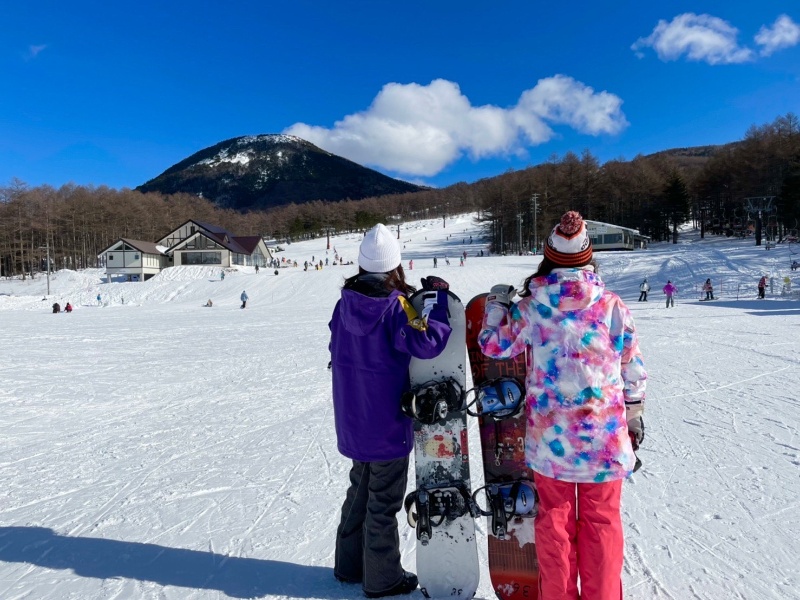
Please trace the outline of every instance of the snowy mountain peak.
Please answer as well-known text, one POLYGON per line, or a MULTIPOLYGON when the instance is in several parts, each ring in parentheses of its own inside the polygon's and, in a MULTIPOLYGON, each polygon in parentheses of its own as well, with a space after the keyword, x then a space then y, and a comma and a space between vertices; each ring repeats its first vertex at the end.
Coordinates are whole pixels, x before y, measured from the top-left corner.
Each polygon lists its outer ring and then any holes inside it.
POLYGON ((280 205, 321 200, 335 201, 418 191, 421 187, 402 181, 396 180, 321 149, 307 141, 295 136, 282 134, 260 134, 229 139, 195 153, 136 189, 143 192, 158 192, 168 194, 182 192, 207 198, 219 206, 241 210, 261 210, 280 205))

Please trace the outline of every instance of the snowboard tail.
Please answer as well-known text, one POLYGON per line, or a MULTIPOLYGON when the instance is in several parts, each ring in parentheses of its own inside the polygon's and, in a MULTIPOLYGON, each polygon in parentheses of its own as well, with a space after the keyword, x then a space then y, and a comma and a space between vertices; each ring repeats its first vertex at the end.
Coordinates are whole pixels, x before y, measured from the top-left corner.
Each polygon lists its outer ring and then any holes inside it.
POLYGON ((503 499, 501 494, 486 494, 485 505, 479 510, 488 517, 488 554, 490 575, 494 592, 500 600, 536 600, 538 596, 538 582, 539 568, 536 554, 533 517, 535 513, 535 505, 526 511, 525 507, 535 503, 532 471, 525 462, 525 441, 527 425, 527 409, 524 392, 528 358, 525 353, 506 360, 497 360, 484 356, 477 341, 482 325, 487 294, 479 294, 466 305, 467 348, 475 389, 483 387, 497 390, 494 396, 498 401, 484 402, 478 414, 484 476, 487 492, 493 486, 507 490, 510 497, 503 499), (520 410, 513 411, 511 387, 499 382, 513 380, 522 391, 520 410), (527 499, 522 506, 519 491, 525 485, 527 499), (503 397, 506 401, 497 413, 498 403, 503 397), (516 484, 517 494, 511 496, 511 490, 516 484))

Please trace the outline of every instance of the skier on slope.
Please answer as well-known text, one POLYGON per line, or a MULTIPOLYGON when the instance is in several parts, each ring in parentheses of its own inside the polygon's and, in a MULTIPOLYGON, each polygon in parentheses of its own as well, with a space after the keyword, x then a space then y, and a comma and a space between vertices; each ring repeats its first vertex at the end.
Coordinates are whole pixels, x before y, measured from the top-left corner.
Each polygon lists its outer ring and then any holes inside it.
POLYGON ((240 295, 240 299, 242 303, 241 307, 242 309, 246 308, 246 304, 249 298, 245 291, 243 290, 242 294, 240 295))
POLYGON ((624 542, 620 508, 622 482, 636 467, 635 451, 644 437, 642 417, 646 378, 631 313, 619 297, 605 287, 596 270, 590 238, 580 214, 567 211, 548 237, 539 269, 526 280, 519 304, 510 303, 515 288, 509 285, 494 286, 487 300, 482 330, 479 339, 483 353, 499 360, 530 351, 532 365, 526 377, 528 405, 528 430, 526 438, 526 461, 533 471, 540 507, 534 523, 541 598, 577 598, 579 578, 582 598, 594 600, 620 600, 624 542))
POLYGON ((761 299, 765 298, 765 292, 767 284, 767 275, 762 276, 758 283, 758 298, 761 299))
POLYGON ((647 295, 650 289, 646 276, 640 285, 640 293, 639 302, 643 301, 647 302, 647 295))
POLYGON ((666 296, 666 308, 674 307, 674 297, 678 290, 676 286, 669 279, 667 283, 663 288, 663 292, 666 296))
POLYGON ((385 225, 379 224, 366 233, 359 250, 359 274, 346 279, 329 324, 334 415, 339 452, 352 460, 350 483, 342 508, 336 539, 334 575, 340 581, 360 584, 369 598, 411 593, 418 585, 417 575, 402 570, 396 515, 401 509, 406 486, 410 452, 413 448, 413 421, 402 413, 400 398, 410 387, 408 370, 411 357, 430 359, 443 352, 451 331, 448 323, 446 291, 437 292, 425 301, 425 307, 420 318, 406 297, 415 291, 405 280, 399 244, 385 225))

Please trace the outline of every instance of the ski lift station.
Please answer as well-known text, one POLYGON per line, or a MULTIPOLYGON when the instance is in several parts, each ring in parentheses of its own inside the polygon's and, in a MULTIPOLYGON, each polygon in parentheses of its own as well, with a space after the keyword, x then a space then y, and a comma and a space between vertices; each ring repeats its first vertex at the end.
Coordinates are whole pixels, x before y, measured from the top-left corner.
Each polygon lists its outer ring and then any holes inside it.
POLYGON ((587 233, 595 250, 629 250, 642 249, 646 248, 650 238, 641 234, 638 230, 596 221, 586 220, 587 233))

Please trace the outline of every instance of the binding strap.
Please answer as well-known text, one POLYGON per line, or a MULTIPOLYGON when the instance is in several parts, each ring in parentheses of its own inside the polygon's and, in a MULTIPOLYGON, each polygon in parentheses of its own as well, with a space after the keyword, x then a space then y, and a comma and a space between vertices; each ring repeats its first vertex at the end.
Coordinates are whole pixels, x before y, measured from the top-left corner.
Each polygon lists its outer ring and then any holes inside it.
POLYGON ((482 515, 491 517, 491 527, 493 535, 500 539, 505 539, 508 529, 508 520, 514 518, 534 518, 538 512, 538 496, 533 481, 526 479, 518 479, 512 481, 500 483, 491 483, 477 489, 473 495, 473 501, 482 515), (482 489, 485 493, 487 500, 487 509, 482 509, 477 501, 477 495, 482 489))
POLYGON ((416 536, 422 545, 427 545, 431 538, 433 528, 439 526, 446 521, 452 521, 468 513, 475 518, 480 512, 466 484, 462 480, 450 483, 435 485, 423 486, 407 495, 404 502, 408 524, 416 530, 416 536))

